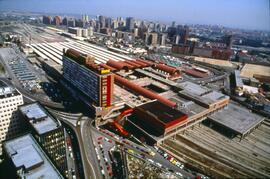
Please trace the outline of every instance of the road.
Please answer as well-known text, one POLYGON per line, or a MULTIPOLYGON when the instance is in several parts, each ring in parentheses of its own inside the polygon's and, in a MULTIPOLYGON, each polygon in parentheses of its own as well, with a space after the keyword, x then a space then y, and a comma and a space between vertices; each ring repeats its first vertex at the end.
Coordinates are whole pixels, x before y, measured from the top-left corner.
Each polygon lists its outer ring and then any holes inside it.
MULTIPOLYGON (((70 119, 69 120, 69 116, 72 116, 72 114, 60 112, 54 111, 56 110, 51 110, 51 111, 56 117, 57 115, 59 119, 66 124, 74 131, 78 141, 81 159, 83 166, 84 178, 89 179, 97 179, 97 170, 95 170, 92 163, 89 159, 88 153, 86 152, 85 147, 86 145, 90 145, 91 141, 87 141, 83 139, 81 131, 81 127, 80 123, 76 118, 70 119)), ((93 156, 95 156, 94 154, 93 156)))
MULTIPOLYGON (((153 156, 149 154, 149 150, 153 150, 152 151, 155 149, 149 147, 147 148, 144 147, 126 139, 124 139, 120 137, 115 134, 108 131, 104 132, 102 132, 98 130, 91 125, 90 126, 88 125, 89 128, 86 130, 92 130, 92 133, 97 136, 102 136, 108 138, 108 139, 113 141, 118 144, 121 144, 123 149, 124 148, 133 150, 137 155, 138 153, 138 157, 144 160, 150 161, 147 159, 150 159, 154 161, 153 165, 154 164, 155 165, 158 163, 162 164, 163 168, 166 168, 174 171, 175 172, 179 172, 184 176, 188 178, 194 178, 194 176, 188 172, 174 165, 163 157, 163 156, 156 152, 155 151, 155 155, 153 156)), ((106 149, 108 151, 109 148, 103 148, 106 149)), ((88 123, 91 123, 89 120, 88 123)))

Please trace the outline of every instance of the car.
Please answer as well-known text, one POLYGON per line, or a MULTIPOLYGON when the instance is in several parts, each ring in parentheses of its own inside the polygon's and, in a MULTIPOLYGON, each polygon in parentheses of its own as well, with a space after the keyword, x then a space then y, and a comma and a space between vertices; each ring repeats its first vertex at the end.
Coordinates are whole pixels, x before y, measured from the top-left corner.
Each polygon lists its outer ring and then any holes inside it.
POLYGON ((119 137, 118 136, 114 136, 115 139, 119 140, 119 137))
POLYGON ((176 172, 175 174, 181 177, 183 176, 180 172, 176 172))
POLYGON ((165 153, 163 155, 166 159, 168 155, 169 154, 165 153))
POLYGON ((171 156, 167 156, 166 159, 170 161, 172 158, 171 156))
POLYGON ((102 140, 103 137, 99 137, 98 140, 102 140))
POLYGON ((128 152, 132 154, 134 153, 134 151, 130 149, 128 149, 128 152))
POLYGON ((158 163, 156 163, 157 166, 162 167, 162 164, 158 163))
POLYGON ((151 159, 147 159, 150 163, 154 163, 155 162, 151 159))
POLYGON ((103 169, 101 171, 102 175, 105 175, 105 173, 103 169))
POLYGON ((155 152, 151 151, 150 150, 149 155, 154 156, 155 156, 155 152))

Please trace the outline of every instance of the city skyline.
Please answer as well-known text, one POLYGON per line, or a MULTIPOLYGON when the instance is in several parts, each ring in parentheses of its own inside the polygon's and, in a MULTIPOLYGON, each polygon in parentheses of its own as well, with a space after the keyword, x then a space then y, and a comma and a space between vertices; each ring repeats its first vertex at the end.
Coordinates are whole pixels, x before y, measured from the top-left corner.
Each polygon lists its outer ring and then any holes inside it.
POLYGON ((40 2, 36 0, 29 0, 22 2, 15 0, 9 1, 5 0, 0 1, 1 10, 8 11, 12 10, 19 11, 44 12, 51 13, 67 13, 86 14, 93 15, 98 14, 117 17, 118 16, 132 16, 136 18, 146 19, 154 21, 159 21, 168 23, 171 21, 176 21, 177 23, 198 24, 203 24, 220 25, 228 27, 248 29, 259 30, 270 30, 269 9, 269 1, 265 0, 256 1, 246 0, 229 1, 221 0, 218 2, 211 0, 206 0, 203 4, 197 0, 176 2, 176 0, 162 1, 152 1, 152 0, 145 2, 132 0, 128 2, 121 0, 116 2, 111 0, 105 2, 104 0, 99 1, 95 0, 88 1, 84 0, 75 1, 73 0, 67 2, 63 0, 40 2), (147 14, 141 13, 143 12, 147 12, 147 14), (177 3, 177 6, 172 5, 177 3))

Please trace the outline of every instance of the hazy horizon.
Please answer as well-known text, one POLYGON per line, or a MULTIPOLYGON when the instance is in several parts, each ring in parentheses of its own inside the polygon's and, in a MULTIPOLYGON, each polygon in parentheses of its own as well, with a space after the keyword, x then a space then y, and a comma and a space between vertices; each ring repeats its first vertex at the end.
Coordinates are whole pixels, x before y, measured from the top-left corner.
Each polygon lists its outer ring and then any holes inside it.
POLYGON ((157 0, 149 0, 145 1, 141 0, 119 0, 115 1, 111 0, 71 0, 67 1, 63 0, 49 0, 40 2, 39 0, 26 0, 22 1, 18 0, 0 0, 0 10, 9 11, 41 12, 47 13, 76 14, 101 15, 117 17, 120 16, 132 16, 136 18, 169 23, 175 20, 177 23, 192 24, 199 24, 220 25, 228 27, 257 30, 266 30, 270 31, 270 6, 268 0, 203 0, 205 1, 197 0, 183 0, 180 2, 176 0, 169 0, 165 1, 157 0))

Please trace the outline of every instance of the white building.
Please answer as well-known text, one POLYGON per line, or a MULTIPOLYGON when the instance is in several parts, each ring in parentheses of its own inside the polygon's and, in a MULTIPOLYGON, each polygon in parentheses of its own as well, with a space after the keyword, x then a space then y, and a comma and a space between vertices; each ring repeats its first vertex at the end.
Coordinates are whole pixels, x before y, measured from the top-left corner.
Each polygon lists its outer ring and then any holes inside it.
POLYGON ((18 106, 23 104, 23 98, 21 94, 14 88, 8 85, 2 81, 0 81, 0 155, 2 155, 2 142, 5 140, 12 138, 17 135, 20 131, 20 123, 18 115, 18 106))

